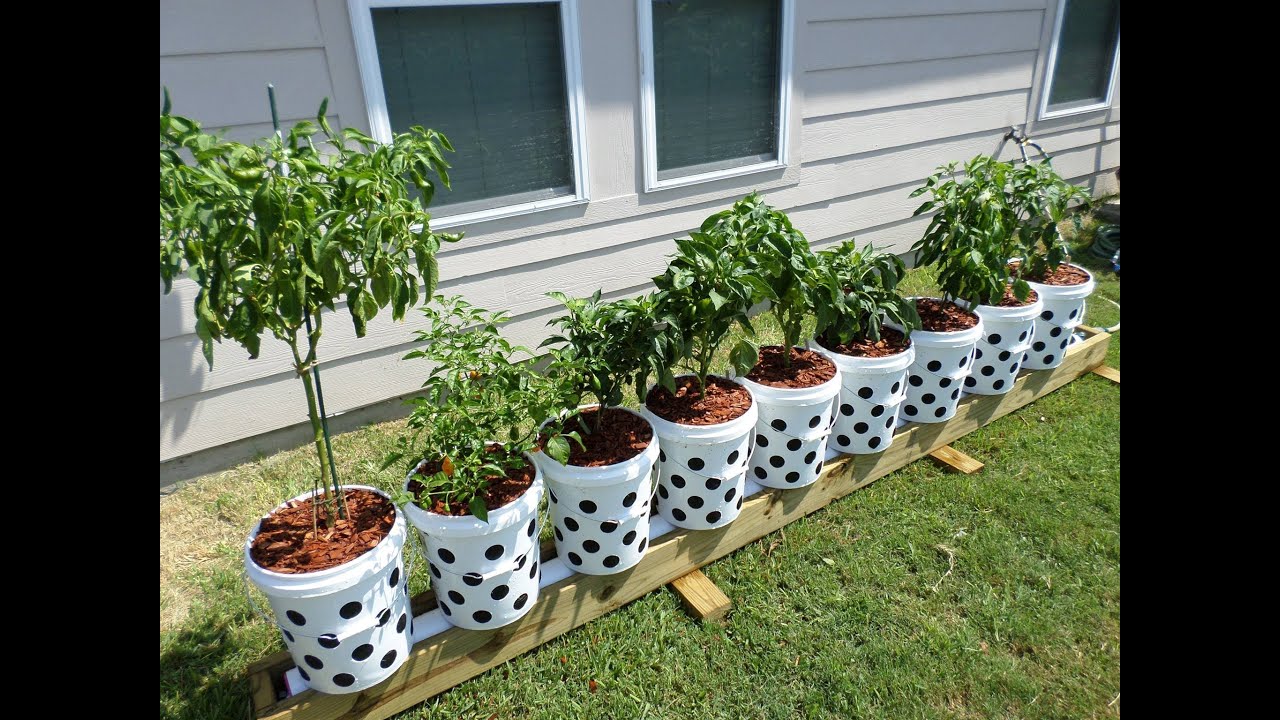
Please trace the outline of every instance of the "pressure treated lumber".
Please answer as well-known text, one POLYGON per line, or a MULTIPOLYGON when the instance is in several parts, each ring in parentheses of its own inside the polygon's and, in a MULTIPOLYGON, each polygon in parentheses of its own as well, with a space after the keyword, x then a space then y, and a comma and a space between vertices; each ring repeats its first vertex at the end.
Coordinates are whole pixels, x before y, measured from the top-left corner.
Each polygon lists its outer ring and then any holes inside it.
POLYGON ((979 471, 984 467, 983 463, 949 445, 937 449, 929 454, 932 459, 952 469, 965 474, 973 474, 979 471))
POLYGON ((1120 381, 1120 370, 1103 365, 1093 369, 1092 372, 1102 377, 1112 381, 1119 385, 1120 381))
POLYGON ((678 595, 686 611, 698 619, 704 621, 717 622, 725 617, 732 604, 727 595, 700 570, 695 570, 669 583, 669 587, 678 595))
MULTIPOLYGON (((326 696, 311 689, 254 711, 255 718, 313 720, 348 718, 379 720, 416 705, 464 681, 624 605, 831 503, 1086 374, 1104 363, 1110 335, 1088 327, 1088 339, 1070 346, 1061 365, 1053 370, 1022 371, 1008 394, 993 396, 967 396, 961 399, 955 417, 942 424, 911 424, 899 431, 889 449, 874 455, 841 456, 827 463, 817 482, 795 490, 765 490, 746 500, 736 521, 716 530, 677 530, 657 539, 637 566, 611 577, 576 574, 542 589, 538 603, 522 619, 502 628, 478 631, 453 628, 417 643, 403 666, 384 682, 358 693, 326 696)), ((287 655, 276 671, 292 666, 287 655)), ((260 662, 253 668, 265 673, 260 662)))

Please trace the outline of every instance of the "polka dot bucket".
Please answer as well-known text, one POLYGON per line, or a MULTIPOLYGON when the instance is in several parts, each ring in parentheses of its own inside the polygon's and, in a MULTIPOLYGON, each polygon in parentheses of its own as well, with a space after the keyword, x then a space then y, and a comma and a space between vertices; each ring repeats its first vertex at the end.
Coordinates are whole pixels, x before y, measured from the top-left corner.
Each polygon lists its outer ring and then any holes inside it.
MULTIPOLYGON (((1024 354, 1023 367, 1034 370, 1055 368, 1062 363, 1066 350, 1071 342, 1072 330, 1082 323, 1086 307, 1086 300, 1096 287, 1093 276, 1089 273, 1089 281, 1078 285, 1060 286, 1029 283, 1040 296, 1044 308, 1035 321, 1036 328, 1034 342, 1024 354)), ((1087 273, 1085 269, 1073 264, 1077 268, 1087 273)))
MULTIPOLYGON (((538 592, 537 571, 529 566, 538 560, 538 506, 543 492, 543 479, 539 465, 527 455, 535 471, 534 483, 520 497, 504 506, 490 511, 487 523, 473 516, 447 516, 429 512, 411 503, 404 508, 410 522, 418 531, 432 573, 432 584, 447 620, 456 626, 471 629, 489 629, 513 622, 525 614, 536 601, 538 592)), ((404 485, 407 490, 411 474, 404 485)))
POLYGON ((711 529, 724 526, 736 519, 742 507, 745 482, 751 451, 751 442, 759 412, 755 399, 744 415, 730 421, 713 425, 686 425, 667 421, 642 408, 641 412, 654 427, 661 444, 658 464, 659 478, 655 503, 661 517, 677 527, 689 529, 711 529))
POLYGON ((1018 307, 1000 307, 980 304, 974 311, 981 317, 984 331, 975 348, 972 372, 964 381, 964 392, 986 395, 999 395, 1010 391, 1022 366, 1023 355, 1033 344, 1036 328, 1036 319, 1043 310, 1043 302, 1039 300, 1029 305, 1018 307))
MULTIPOLYGON (((244 547, 247 578, 266 595, 287 647, 299 671, 313 689, 330 694, 354 693, 375 685, 394 673, 409 656, 412 621, 408 591, 408 574, 402 562, 402 552, 407 533, 404 515, 398 510, 391 532, 373 549, 344 565, 317 572, 293 574, 275 573, 256 565, 249 551, 261 525, 255 527, 244 547)), ((368 490, 390 500, 385 492, 366 486, 348 485, 344 488, 368 490)), ((289 502, 310 498, 313 493, 308 491, 289 502)))
POLYGON ((961 393, 963 381, 971 372, 977 342, 986 332, 980 315, 978 323, 971 328, 948 332, 913 331, 910 337, 917 353, 909 369, 906 396, 901 409, 902 415, 908 421, 927 423, 945 422, 954 416, 961 393))
POLYGON ((855 357, 829 350, 815 340, 810 340, 810 347, 834 361, 839 369, 842 385, 839 400, 835 408, 835 419, 828 445, 843 453, 852 454, 866 454, 884 451, 891 445, 897 420, 908 384, 908 369, 915 357, 914 342, 904 351, 888 357, 855 357))
MULTIPOLYGON (((655 432, 647 448, 635 457, 612 465, 597 467, 564 466, 542 453, 537 456, 546 479, 550 512, 558 555, 574 571, 595 575, 614 574, 631 568, 641 560, 648 543, 650 509, 656 463, 660 455, 660 440, 655 432)), ((616 408, 646 419, 640 413, 624 408, 616 408)))
POLYGON ((807 486, 817 480, 824 463, 833 414, 833 404, 841 390, 841 376, 837 366, 836 374, 829 380, 819 385, 806 388, 782 388, 759 384, 743 377, 742 382, 751 391, 760 410, 755 429, 755 449, 751 455, 749 476, 765 487, 787 489, 807 486))

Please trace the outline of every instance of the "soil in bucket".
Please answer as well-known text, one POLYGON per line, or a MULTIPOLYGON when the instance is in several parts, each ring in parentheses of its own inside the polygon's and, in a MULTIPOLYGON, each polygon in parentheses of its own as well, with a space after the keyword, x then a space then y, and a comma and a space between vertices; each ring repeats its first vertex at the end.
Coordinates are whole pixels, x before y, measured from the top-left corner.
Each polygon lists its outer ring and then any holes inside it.
POLYGON ((880 330, 881 340, 874 341, 867 338, 854 338, 848 343, 843 344, 823 336, 818 337, 817 341, 824 347, 835 352, 850 356, 872 358, 886 357, 899 354, 906 351, 910 346, 910 341, 906 339, 903 333, 890 327, 882 326, 880 330))
POLYGON ((565 426, 564 431, 578 430, 584 446, 569 438, 570 452, 568 464, 577 467, 600 467, 623 462, 639 455, 648 447, 653 437, 652 426, 642 418, 630 412, 615 408, 605 408, 603 417, 599 416, 602 409, 595 407, 582 410, 579 415, 581 426, 573 420, 565 426), (601 428, 595 430, 597 422, 601 422, 601 428))
MULTIPOLYGON (((518 461, 524 466, 508 469, 505 476, 489 475, 484 478, 489 484, 483 495, 487 510, 492 511, 502 507, 522 496, 535 481, 535 469, 521 456, 518 461)), ((427 488, 416 476, 430 477, 441 471, 444 466, 442 459, 428 462, 415 471, 415 478, 409 482, 408 489, 414 496, 416 500, 426 501, 427 488)), ((429 511, 440 515, 463 516, 472 514, 467 505, 452 499, 446 504, 445 499, 437 497, 427 505, 429 511)), ((487 450, 491 453, 502 452, 499 448, 492 446, 487 450)))
POLYGON ((1090 276, 1078 268, 1062 263, 1054 272, 1043 274, 1040 279, 1030 278, 1025 278, 1044 285, 1065 286, 1077 285, 1087 283, 1090 276))
POLYGON ((710 425, 728 422, 744 415, 751 408, 752 398, 749 391, 741 385, 726 378, 710 375, 704 392, 699 391, 697 376, 687 376, 676 379, 676 393, 672 394, 661 386, 654 387, 646 399, 646 407, 656 415, 671 422, 689 425, 710 425))
POLYGON ((979 320, 977 315, 962 308, 954 303, 934 298, 920 298, 915 301, 917 311, 920 317, 923 330, 931 332, 952 332, 967 329, 976 325, 979 320))
POLYGON ((759 361, 746 376, 748 380, 763 385, 781 388, 805 388, 820 385, 835 377, 836 369, 833 362, 813 350, 790 348, 790 365, 785 364, 782 347, 774 345, 761 347, 759 353, 759 361))
POLYGON ((1006 286, 1004 294, 1000 301, 994 305, 997 307, 1021 307, 1033 304, 1040 298, 1035 290, 1031 290, 1026 301, 1019 301, 1013 293, 1012 284, 1006 286))
POLYGON ((313 498, 292 501, 263 519, 251 546, 251 559, 264 569, 283 574, 294 574, 321 571, 347 563, 373 549, 392 529, 396 516, 395 506, 388 499, 371 491, 359 489, 344 489, 349 514, 345 520, 331 514, 323 500, 317 509, 319 534, 313 524, 313 498))

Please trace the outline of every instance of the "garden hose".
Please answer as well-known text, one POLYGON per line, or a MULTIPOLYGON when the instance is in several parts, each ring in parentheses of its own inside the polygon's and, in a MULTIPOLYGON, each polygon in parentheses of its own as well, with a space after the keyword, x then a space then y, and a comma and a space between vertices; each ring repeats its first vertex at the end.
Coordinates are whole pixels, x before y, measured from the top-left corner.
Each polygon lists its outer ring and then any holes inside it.
POLYGON ((1099 227, 1095 233, 1095 238, 1090 249, 1091 254, 1100 258, 1109 259, 1113 258, 1120 248, 1120 226, 1115 224, 1108 224, 1099 227))

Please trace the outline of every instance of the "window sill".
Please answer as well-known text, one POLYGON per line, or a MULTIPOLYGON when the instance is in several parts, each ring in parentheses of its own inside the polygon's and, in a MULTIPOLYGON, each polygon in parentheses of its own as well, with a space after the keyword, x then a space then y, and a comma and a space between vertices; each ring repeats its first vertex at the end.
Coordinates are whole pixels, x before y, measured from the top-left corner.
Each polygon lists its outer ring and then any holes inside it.
POLYGON ((468 213, 438 217, 433 214, 430 224, 433 230, 440 230, 474 224, 487 221, 536 213, 541 211, 578 205, 586 205, 590 198, 571 195, 549 199, 512 205, 468 213))
POLYGON ((761 163, 670 179, 662 180, 650 180, 646 179, 645 192, 650 192, 699 184, 773 170, 784 170, 788 167, 786 163, 779 160, 774 160, 765 163, 761 163))
POLYGON ((1046 120, 1075 115, 1109 110, 1111 106, 1109 102, 1103 102, 1090 105, 1056 110, 1047 109, 1040 114, 1039 120, 1046 120))

